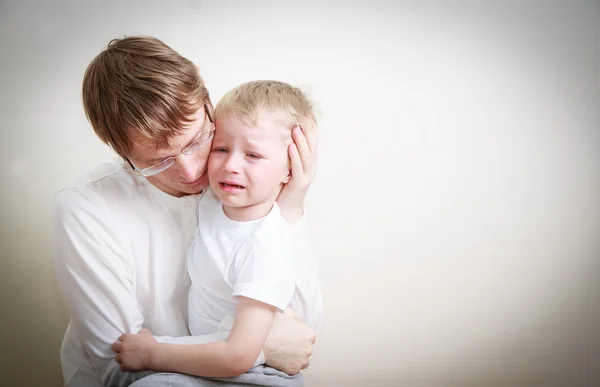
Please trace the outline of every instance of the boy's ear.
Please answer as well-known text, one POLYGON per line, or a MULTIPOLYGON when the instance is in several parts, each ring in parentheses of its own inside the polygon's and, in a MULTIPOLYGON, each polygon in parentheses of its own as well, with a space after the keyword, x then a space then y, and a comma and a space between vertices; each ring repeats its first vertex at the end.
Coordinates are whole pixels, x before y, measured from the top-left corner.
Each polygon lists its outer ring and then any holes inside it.
POLYGON ((288 170, 288 173, 286 177, 284 178, 283 183, 286 184, 288 183, 292 176, 291 174, 291 170, 288 170))

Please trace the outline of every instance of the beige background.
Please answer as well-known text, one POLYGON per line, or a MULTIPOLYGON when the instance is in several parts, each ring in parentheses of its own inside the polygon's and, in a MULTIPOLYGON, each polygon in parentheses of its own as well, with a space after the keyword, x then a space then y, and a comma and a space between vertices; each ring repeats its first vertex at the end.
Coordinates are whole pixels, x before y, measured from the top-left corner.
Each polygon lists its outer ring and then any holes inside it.
POLYGON ((80 83, 86 66, 111 38, 138 33, 155 35, 200 65, 214 101, 241 81, 269 78, 283 80, 306 88, 322 111, 319 173, 308 199, 312 236, 319 263, 326 305, 325 322, 307 379, 308 386, 600 386, 600 4, 596 2, 478 2, 358 2, 353 6, 248 2, 134 1, 60 2, 54 6, 4 0, 0 4, 1 246, 0 288, 1 336, 0 386, 60 386, 58 350, 67 319, 56 290, 49 253, 49 207, 54 193, 65 181, 113 155, 95 137, 84 116, 80 99, 80 83))

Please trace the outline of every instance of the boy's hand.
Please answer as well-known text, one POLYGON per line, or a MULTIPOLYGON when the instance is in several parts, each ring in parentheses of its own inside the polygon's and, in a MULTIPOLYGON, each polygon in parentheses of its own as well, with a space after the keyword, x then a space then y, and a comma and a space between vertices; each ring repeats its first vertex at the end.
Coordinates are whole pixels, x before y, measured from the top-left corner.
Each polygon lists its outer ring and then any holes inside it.
POLYGON ((309 366, 309 359, 312 354, 315 341, 315 335, 313 331, 301 321, 299 316, 288 308, 284 313, 275 313, 275 318, 263 349, 266 364, 290 375, 296 374, 309 366))
POLYGON ((294 143, 289 145, 288 152, 290 160, 291 178, 289 182, 284 186, 277 199, 277 202, 281 210, 283 216, 291 225, 302 217, 304 210, 304 199, 309 187, 313 180, 316 173, 318 137, 317 128, 309 121, 301 123, 303 127, 295 127, 292 132, 292 136, 294 143))
POLYGON ((121 371, 141 371, 150 369, 152 352, 158 343, 149 330, 144 328, 137 334, 124 334, 119 337, 119 340, 112 345, 112 350, 117 353, 115 359, 120 365, 121 371))

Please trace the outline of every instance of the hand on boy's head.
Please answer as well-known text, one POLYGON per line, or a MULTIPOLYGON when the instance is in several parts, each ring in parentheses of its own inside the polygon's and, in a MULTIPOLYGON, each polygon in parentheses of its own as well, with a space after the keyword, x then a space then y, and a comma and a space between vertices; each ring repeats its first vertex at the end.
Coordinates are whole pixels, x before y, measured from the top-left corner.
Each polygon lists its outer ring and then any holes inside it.
POLYGON ((287 184, 285 184, 277 199, 278 203, 283 215, 289 223, 293 223, 299 219, 302 215, 304 210, 304 199, 316 173, 318 138, 318 131, 316 126, 308 120, 300 123, 302 127, 295 127, 292 132, 292 136, 294 143, 289 146, 289 151, 291 178, 287 184))
POLYGON ((316 127, 309 120, 294 128, 292 132, 292 137, 294 142, 290 147, 290 156, 291 162, 292 178, 298 186, 309 186, 313 179, 316 173, 318 138, 318 132, 316 127))
POLYGON ((316 124, 311 120, 303 120, 300 124, 302 131, 306 137, 307 141, 312 153, 316 156, 318 145, 319 138, 318 137, 318 128, 316 124))

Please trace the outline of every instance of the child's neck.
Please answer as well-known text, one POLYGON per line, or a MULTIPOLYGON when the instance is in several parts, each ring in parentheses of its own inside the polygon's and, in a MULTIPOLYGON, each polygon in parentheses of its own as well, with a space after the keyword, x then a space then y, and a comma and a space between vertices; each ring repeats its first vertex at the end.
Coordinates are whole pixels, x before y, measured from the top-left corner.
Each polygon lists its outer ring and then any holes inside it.
POLYGON ((234 221, 241 222, 247 222, 259 219, 265 217, 270 211, 274 205, 274 201, 267 201, 269 202, 261 203, 245 207, 232 207, 223 205, 223 210, 226 216, 230 219, 234 221))

